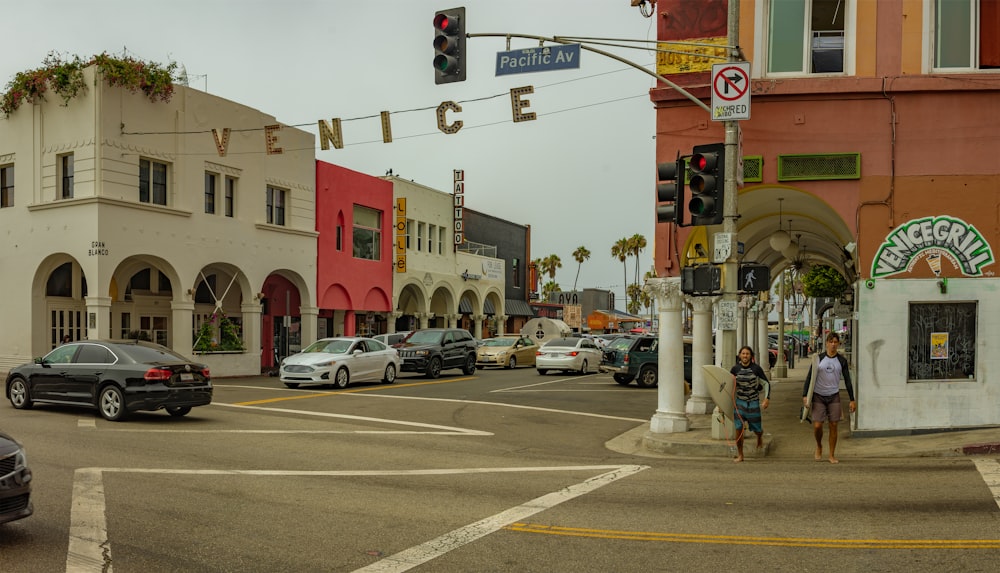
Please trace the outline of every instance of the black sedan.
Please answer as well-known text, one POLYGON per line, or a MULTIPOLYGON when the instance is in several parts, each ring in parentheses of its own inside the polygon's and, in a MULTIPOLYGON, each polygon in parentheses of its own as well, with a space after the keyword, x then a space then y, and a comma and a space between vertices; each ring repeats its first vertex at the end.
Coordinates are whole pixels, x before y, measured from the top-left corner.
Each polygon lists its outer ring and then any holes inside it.
POLYGON ((23 448, 10 436, 0 431, 0 524, 31 516, 33 509, 30 498, 32 473, 28 468, 23 448))
POLYGON ((117 341, 94 340, 68 343, 58 347, 33 363, 20 366, 12 370, 6 379, 5 392, 14 408, 27 409, 38 403, 81 405, 95 408, 109 421, 121 421, 132 411, 166 409, 171 416, 185 416, 193 407, 210 404, 212 395, 209 369, 203 364, 193 362, 162 345, 135 340, 117 341))

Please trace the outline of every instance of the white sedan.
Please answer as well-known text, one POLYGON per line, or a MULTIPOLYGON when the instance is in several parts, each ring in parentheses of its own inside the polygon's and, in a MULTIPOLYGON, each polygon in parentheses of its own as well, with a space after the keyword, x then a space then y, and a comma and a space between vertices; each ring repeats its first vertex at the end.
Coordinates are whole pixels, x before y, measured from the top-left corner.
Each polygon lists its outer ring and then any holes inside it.
POLYGON ((289 388, 296 388, 301 384, 332 384, 338 388, 346 388, 351 382, 368 382, 379 381, 390 384, 395 381, 400 365, 400 359, 397 351, 374 339, 358 337, 337 337, 318 340, 299 353, 289 356, 282 360, 279 373, 281 381, 289 388))
POLYGON ((592 339, 580 337, 566 337, 553 339, 547 342, 537 351, 535 360, 537 372, 542 376, 551 370, 566 371, 574 371, 583 374, 598 370, 603 354, 592 339))

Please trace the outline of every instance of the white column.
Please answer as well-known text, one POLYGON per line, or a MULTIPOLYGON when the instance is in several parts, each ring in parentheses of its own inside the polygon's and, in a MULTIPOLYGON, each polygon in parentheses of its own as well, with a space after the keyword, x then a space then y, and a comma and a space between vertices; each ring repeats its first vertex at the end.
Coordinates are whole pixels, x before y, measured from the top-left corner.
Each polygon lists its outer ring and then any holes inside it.
POLYGON ((393 311, 388 313, 387 322, 387 333, 396 333, 396 321, 404 314, 400 311, 393 311))
POLYGON ((172 300, 171 304, 170 345, 173 350, 186 357, 191 357, 193 344, 193 318, 194 304, 193 300, 172 300))
POLYGON ((691 414, 707 414, 711 413, 715 405, 707 390, 704 374, 701 365, 713 365, 712 346, 713 342, 712 331, 712 306, 721 298, 717 296, 710 297, 687 297, 693 308, 693 318, 692 333, 693 337, 692 358, 692 393, 686 405, 686 413, 691 414))
MULTIPOLYGON (((259 300, 254 300, 251 302, 242 304, 241 308, 243 323, 243 340, 246 354, 247 353, 256 355, 259 363, 262 357, 262 306, 259 300)), ((193 311, 193 304, 192 309, 188 314, 189 318, 193 311)), ((303 340, 303 349, 306 345, 303 340)), ((190 329, 190 318, 189 319, 189 331, 190 329)))
POLYGON ((763 301, 757 301, 758 310, 757 323, 757 348, 755 352, 758 357, 758 363, 765 372, 770 380, 772 378, 770 370, 768 327, 768 316, 771 309, 772 305, 763 301))
POLYGON ((318 330, 318 307, 312 307, 300 306, 301 348, 305 348, 310 344, 317 340, 318 330))
POLYGON ((659 311, 658 372, 658 401, 657 410, 650 422, 650 431, 654 433, 669 433, 686 432, 689 428, 690 423, 684 411, 684 388, 682 318, 681 312, 684 304, 684 297, 680 289, 680 277, 647 279, 644 290, 655 297, 659 311))
POLYGON ((118 338, 118 335, 111 335, 111 310, 112 298, 90 295, 85 297, 86 311, 86 335, 87 339, 97 339, 118 338))
POLYGON ((483 320, 487 317, 484 315, 476 314, 472 315, 473 323, 473 327, 474 331, 471 333, 475 339, 482 339, 482 334, 483 320))
POLYGON ((434 317, 434 313, 417 313, 416 316, 418 320, 419 324, 419 329, 424 329, 428 328, 429 320, 434 317))

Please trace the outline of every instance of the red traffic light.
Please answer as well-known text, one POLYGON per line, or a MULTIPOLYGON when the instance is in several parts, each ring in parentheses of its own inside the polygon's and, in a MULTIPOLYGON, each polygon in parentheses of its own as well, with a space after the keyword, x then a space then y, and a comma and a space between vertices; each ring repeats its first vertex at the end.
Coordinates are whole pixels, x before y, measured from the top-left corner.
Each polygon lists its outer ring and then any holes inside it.
POLYGON ((691 169, 696 172, 705 172, 714 169, 718 162, 718 153, 699 154, 701 153, 692 155, 690 162, 691 169))
POLYGON ((434 27, 444 33, 448 34, 452 34, 458 31, 459 25, 459 20, 456 18, 444 13, 438 13, 434 19, 434 27))

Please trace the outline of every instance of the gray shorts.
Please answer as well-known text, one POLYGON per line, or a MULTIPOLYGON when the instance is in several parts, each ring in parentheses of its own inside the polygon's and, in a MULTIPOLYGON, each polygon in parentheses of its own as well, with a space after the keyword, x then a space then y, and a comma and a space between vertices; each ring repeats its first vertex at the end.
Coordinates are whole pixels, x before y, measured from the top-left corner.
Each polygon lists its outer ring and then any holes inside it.
POLYGON ((842 416, 841 400, 839 393, 828 396, 824 396, 816 394, 813 395, 811 414, 811 418, 814 423, 831 422, 837 422, 841 420, 842 416))

